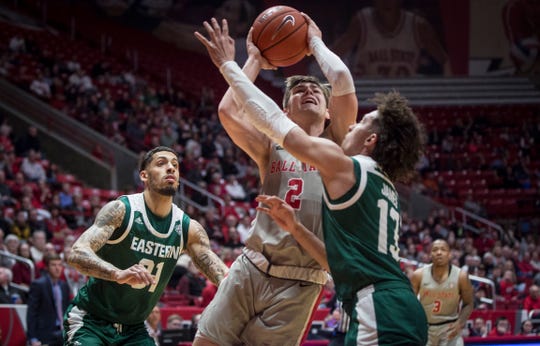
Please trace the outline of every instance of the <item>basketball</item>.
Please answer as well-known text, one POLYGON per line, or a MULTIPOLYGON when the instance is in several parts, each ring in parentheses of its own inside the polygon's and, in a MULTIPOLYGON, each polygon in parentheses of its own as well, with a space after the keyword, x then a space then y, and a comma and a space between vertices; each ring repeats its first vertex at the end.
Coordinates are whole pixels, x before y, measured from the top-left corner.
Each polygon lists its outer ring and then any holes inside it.
POLYGON ((279 67, 284 67, 292 65, 298 62, 307 54, 308 50, 307 34, 308 26, 306 21, 299 11, 291 7, 285 6, 273 6, 260 13, 253 23, 252 39, 254 43, 258 48, 263 56, 273 65, 279 67))

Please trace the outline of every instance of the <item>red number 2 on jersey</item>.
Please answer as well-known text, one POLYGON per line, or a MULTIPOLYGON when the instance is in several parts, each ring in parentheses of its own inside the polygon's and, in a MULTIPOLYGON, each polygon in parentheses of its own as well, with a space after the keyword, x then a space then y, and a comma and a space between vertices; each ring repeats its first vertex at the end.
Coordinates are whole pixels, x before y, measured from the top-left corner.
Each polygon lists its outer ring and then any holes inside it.
POLYGON ((301 201, 300 197, 303 192, 303 186, 304 184, 302 179, 298 178, 293 178, 288 181, 289 190, 287 192, 285 196, 285 202, 295 209, 298 210, 301 206, 301 201))

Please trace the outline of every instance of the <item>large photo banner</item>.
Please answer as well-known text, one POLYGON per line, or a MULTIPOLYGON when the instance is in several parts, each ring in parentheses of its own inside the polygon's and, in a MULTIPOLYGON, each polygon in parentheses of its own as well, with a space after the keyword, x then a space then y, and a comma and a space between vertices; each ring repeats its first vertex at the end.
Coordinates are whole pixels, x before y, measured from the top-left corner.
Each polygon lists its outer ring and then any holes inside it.
MULTIPOLYGON (((245 58, 245 36, 256 16, 265 8, 276 5, 289 5, 309 14, 322 29, 325 42, 348 63, 356 78, 394 78, 422 76, 535 75, 539 73, 540 2, 528 0, 341 0, 323 3, 306 0, 277 1, 273 0, 224 0, 170 1, 95 0, 96 8, 105 15, 129 25, 151 32, 157 37, 182 49, 201 52, 203 47, 193 38, 193 31, 201 28, 201 22, 212 17, 229 19, 232 36, 238 39, 239 59, 245 58)), ((309 68, 309 57, 295 67, 295 73, 309 68)))

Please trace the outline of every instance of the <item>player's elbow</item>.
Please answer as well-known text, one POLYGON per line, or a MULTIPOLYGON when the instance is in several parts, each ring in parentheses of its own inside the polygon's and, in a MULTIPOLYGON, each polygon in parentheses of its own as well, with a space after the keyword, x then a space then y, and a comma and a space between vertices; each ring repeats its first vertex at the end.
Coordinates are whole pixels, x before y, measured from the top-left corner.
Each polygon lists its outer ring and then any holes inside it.
POLYGON ((85 256, 86 252, 83 246, 76 244, 74 244, 69 254, 66 259, 67 264, 76 268, 78 268, 82 258, 83 258, 87 257, 85 256))
POLYGON ((335 79, 331 82, 332 90, 332 96, 341 96, 353 93, 355 93, 355 87, 353 78, 350 71, 347 66, 343 64, 343 66, 335 69, 335 79))
POLYGON ((218 115, 220 119, 229 117, 231 112, 230 111, 231 105, 227 102, 221 101, 218 106, 218 115))

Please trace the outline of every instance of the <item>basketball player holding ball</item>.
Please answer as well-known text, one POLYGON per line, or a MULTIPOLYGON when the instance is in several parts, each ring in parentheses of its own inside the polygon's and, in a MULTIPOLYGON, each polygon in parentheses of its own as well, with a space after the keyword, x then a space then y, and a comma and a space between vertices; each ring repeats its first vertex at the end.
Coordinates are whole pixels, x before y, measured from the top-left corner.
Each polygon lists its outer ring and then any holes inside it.
MULTIPOLYGON (((228 276, 221 284, 214 299, 203 313, 194 345, 299 345, 327 278, 328 265, 322 237, 321 213, 322 207, 322 183, 317 170, 295 158, 248 122, 231 89, 228 89, 220 103, 219 112, 221 123, 233 141, 257 163, 262 183, 261 193, 280 196, 295 209, 297 217, 310 230, 305 235, 310 241, 311 246, 302 249, 290 233, 283 231, 266 213, 258 213, 250 231, 243 254, 237 258, 231 267, 228 276)), ((315 57, 331 88, 312 76, 295 76, 287 78, 283 104, 283 109, 290 119, 311 135, 325 137, 340 144, 350 125, 355 123, 358 107, 353 80, 349 70, 339 57, 329 50, 323 41, 320 29, 309 17, 303 15, 308 24, 307 38, 309 53, 315 57), (328 118, 331 122, 325 129, 325 122, 328 118)), ((275 68, 262 57, 258 48, 253 44, 251 31, 247 39, 248 57, 242 69, 251 80, 255 80, 261 69, 275 68)), ((217 20, 213 18, 210 23, 205 22, 205 27, 211 36, 212 27, 219 27, 217 20)), ((213 44, 197 31, 196 36, 204 45, 213 44)), ((228 33, 227 22, 222 21, 223 31, 228 33)))

